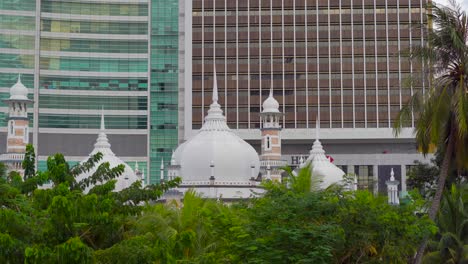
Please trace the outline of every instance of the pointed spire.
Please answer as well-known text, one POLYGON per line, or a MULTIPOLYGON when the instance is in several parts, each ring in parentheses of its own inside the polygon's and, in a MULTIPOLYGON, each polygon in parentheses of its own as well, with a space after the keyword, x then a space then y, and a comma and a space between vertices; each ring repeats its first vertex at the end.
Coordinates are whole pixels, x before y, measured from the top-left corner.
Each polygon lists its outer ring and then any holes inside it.
POLYGON ((270 92, 269 93, 269 97, 273 97, 273 79, 271 82, 270 92))
POLYGON ((105 127, 104 114, 104 109, 102 105, 101 112, 101 118, 100 129, 101 131, 105 131, 105 127))
POLYGON ((220 130, 228 131, 230 130, 226 123, 226 119, 223 114, 223 112, 219 103, 218 102, 218 91, 217 84, 216 69, 214 69, 214 77, 213 90, 212 99, 213 101, 210 106, 207 116, 205 118, 205 122, 202 127, 201 129, 202 131, 207 130, 215 130, 222 131, 220 130))
POLYGON ((105 126, 104 113, 104 109, 102 106, 101 112, 101 116, 100 131, 96 142, 94 146, 95 146, 95 149, 109 149, 110 152, 112 152, 110 149, 111 146, 105 133, 105 126))
POLYGON ((218 94, 217 79, 216 68, 216 64, 213 64, 213 88, 212 99, 213 103, 218 102, 218 94))
POLYGON ((316 136, 316 141, 319 141, 320 131, 320 118, 318 114, 316 117, 316 134, 315 138, 316 136))
POLYGON ((21 75, 19 72, 18 76, 17 83, 22 83, 21 80, 21 75))
POLYGON ((395 179, 394 175, 394 171, 392 167, 391 170, 390 177, 391 175, 390 180, 390 181, 394 181, 395 179))

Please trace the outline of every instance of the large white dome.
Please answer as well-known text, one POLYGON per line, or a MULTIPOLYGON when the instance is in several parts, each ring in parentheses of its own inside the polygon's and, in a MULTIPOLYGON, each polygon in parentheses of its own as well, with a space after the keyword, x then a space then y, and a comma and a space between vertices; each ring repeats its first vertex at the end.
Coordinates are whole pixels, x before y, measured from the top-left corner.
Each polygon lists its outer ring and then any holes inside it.
POLYGON ((18 79, 16 83, 11 87, 9 91, 10 93, 10 100, 29 100, 27 96, 28 94, 28 89, 22 84, 20 76, 18 76, 18 79))
MULTIPOLYGON (((105 133, 104 118, 102 114, 101 119, 101 130, 98 137, 93 150, 89 156, 91 156, 99 152, 103 155, 101 160, 89 171, 79 175, 76 180, 80 181, 91 176, 103 162, 108 162, 111 168, 115 167, 121 164, 125 166, 124 172, 116 179, 117 181, 115 185, 114 191, 120 191, 128 187, 136 181, 141 180, 135 173, 131 167, 116 156, 111 149, 111 146, 105 133)), ((86 194, 94 185, 91 185, 85 191, 86 194)), ((87 159, 82 161, 83 164, 87 159)))
POLYGON ((243 140, 230 130, 226 123, 226 120, 218 103, 216 80, 215 77, 213 92, 213 102, 210 106, 208 114, 205 118, 205 123, 197 134, 186 142, 178 147, 174 154, 174 159, 177 164, 181 166, 181 176, 183 182, 207 182, 211 175, 211 169, 210 165, 214 164, 214 175, 216 182, 225 182, 228 184, 232 182, 248 182, 253 175, 256 177, 259 171, 260 163, 258 155, 252 146, 243 140))

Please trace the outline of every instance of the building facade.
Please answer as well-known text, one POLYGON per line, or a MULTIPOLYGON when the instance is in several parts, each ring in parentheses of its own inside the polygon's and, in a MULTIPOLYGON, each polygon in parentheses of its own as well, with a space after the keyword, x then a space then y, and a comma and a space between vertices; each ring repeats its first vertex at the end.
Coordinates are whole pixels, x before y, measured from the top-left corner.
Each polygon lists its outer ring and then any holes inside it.
MULTIPOLYGON (((150 166, 163 158, 168 161, 178 141, 178 125, 179 115, 178 96, 179 86, 183 87, 179 79, 180 50, 179 45, 185 45, 180 40, 180 8, 184 8, 183 1, 175 0, 108 0, 104 1, 72 0, 63 1, 41 0, 2 0, 0 4, 0 99, 8 99, 8 90, 16 81, 19 72, 22 76, 22 81, 30 90, 29 96, 35 103, 33 108, 29 110, 32 142, 38 151, 39 169, 44 167, 46 157, 57 152, 64 153, 69 160, 77 162, 83 159, 91 150, 94 135, 98 133, 101 107, 107 118, 107 132, 114 145, 115 153, 133 165, 138 160, 140 167, 147 167, 148 180, 154 182, 159 180, 159 165, 150 166)), ((1 145, 5 145, 6 131, 6 118, 7 107, 4 103, 1 108, 1 145)))
POLYGON ((308 148, 313 139, 315 122, 319 119, 323 142, 329 153, 333 153, 334 162, 346 172, 359 174, 359 184, 361 188, 384 190, 385 180, 381 182, 379 174, 387 178, 391 168, 395 167, 395 177, 405 177, 406 167, 416 160, 424 160, 416 148, 412 130, 414 119, 398 138, 394 137, 392 126, 395 118, 400 109, 416 90, 426 89, 424 80, 405 85, 409 77, 416 80, 421 70, 420 63, 409 60, 403 53, 424 43, 423 26, 426 22, 425 0, 248 0, 238 1, 216 0, 194 0, 191 13, 192 27, 192 90, 186 93, 185 138, 190 138, 202 125, 204 115, 209 105, 209 92, 212 88, 212 71, 215 64, 218 74, 220 97, 229 126, 237 131, 239 135, 260 149, 261 104, 268 95, 271 86, 284 114, 282 121, 282 154, 292 165, 297 165, 300 158, 307 156, 308 148))
MULTIPOLYGON (((200 128, 211 101, 214 63, 218 71, 219 99, 230 128, 261 152, 261 105, 273 86, 273 94, 280 104, 281 120, 282 155, 291 165, 298 165, 301 157, 306 157, 313 139, 316 120, 320 120, 322 142, 337 164, 346 172, 359 174, 359 186, 375 189, 386 184, 379 175, 387 176, 395 166, 395 178, 404 178, 407 166, 417 159, 422 160, 415 147, 411 126, 403 130, 399 138, 394 137, 392 129, 393 120, 403 104, 416 90, 425 89, 424 82, 402 85, 407 78, 420 70, 418 63, 410 61, 399 53, 425 42, 419 25, 425 23, 425 0, 205 0, 79 0, 2 0, 0 4, 0 99, 8 99, 8 89, 16 82, 17 74, 21 72, 23 84, 30 89, 29 96, 36 104, 29 110, 31 139, 38 152, 39 168, 43 167, 45 157, 60 151, 73 161, 81 161, 91 150, 90 145, 99 129, 99 111, 102 107, 107 118, 107 132, 116 154, 132 166, 138 161, 141 167, 146 167, 149 182, 159 182, 161 158, 170 162, 172 151, 179 143, 192 137, 200 128)), ((6 144, 6 104, 0 106, 0 148, 6 144)))

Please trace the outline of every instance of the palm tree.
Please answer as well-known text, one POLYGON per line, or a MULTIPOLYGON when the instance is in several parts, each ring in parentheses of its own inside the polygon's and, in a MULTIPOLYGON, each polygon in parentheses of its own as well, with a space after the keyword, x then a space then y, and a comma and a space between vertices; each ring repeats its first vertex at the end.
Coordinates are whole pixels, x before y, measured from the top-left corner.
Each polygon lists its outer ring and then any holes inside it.
MULTIPOLYGON (((468 185, 456 187, 455 185, 452 185, 450 193, 445 192, 442 202, 441 208, 437 219, 439 229, 438 242, 434 242, 432 246, 434 250, 425 255, 423 261, 425 263, 468 263, 468 185)), ((430 242, 429 248, 431 248, 431 244, 430 242)))
MULTIPOLYGON (((468 163, 468 106, 467 82, 468 78, 468 23, 466 14, 455 1, 451 1, 449 7, 439 6, 429 2, 427 9, 428 19, 433 25, 426 30, 427 41, 425 46, 414 48, 411 52, 411 58, 420 60, 425 65, 429 65, 429 87, 426 93, 419 92, 415 93, 406 106, 402 108, 395 123, 395 131, 397 135, 402 126, 406 125, 411 118, 413 110, 418 118, 415 125, 416 140, 424 154, 428 153, 431 146, 437 145, 444 155, 437 183, 437 189, 428 213, 430 219, 435 220, 440 204, 446 180, 451 164, 455 164, 459 168, 466 168, 468 163)), ((422 244, 415 258, 415 263, 420 263, 427 243, 427 238, 422 244)))

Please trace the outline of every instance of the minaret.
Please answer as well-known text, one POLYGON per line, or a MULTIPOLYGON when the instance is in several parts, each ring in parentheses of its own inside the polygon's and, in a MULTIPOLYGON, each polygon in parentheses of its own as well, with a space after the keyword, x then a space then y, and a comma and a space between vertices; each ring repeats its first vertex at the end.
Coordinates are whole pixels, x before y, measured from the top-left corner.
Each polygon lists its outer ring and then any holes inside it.
POLYGON ((160 183, 164 182, 164 161, 162 157, 161 161, 160 170, 160 183))
POLYGON ((168 180, 174 180, 175 178, 180 176, 180 165, 178 165, 175 159, 175 155, 174 150, 171 157, 170 165, 169 163, 168 170, 168 180))
POLYGON ((263 110, 260 114, 261 118, 261 133, 262 137, 261 146, 261 153, 260 158, 262 173, 267 173, 271 180, 277 181, 281 181, 281 171, 279 168, 285 165, 285 162, 281 160, 281 138, 280 133, 281 129, 280 120, 282 114, 279 110, 279 103, 273 96, 273 89, 271 86, 269 96, 263 103, 263 110))
POLYGON ((10 88, 10 97, 3 101, 8 104, 9 109, 8 116, 8 123, 7 127, 8 131, 7 136, 7 141, 6 154, 1 156, 0 161, 3 161, 7 165, 8 171, 17 171, 23 176, 22 162, 25 154, 26 146, 29 142, 29 121, 27 113, 27 107, 34 102, 28 99, 28 89, 22 84, 20 76, 18 76, 17 83, 10 88))
POLYGON ((386 181, 387 188, 388 194, 388 203, 392 205, 398 205, 399 203, 398 189, 399 181, 395 180, 393 168, 391 170, 391 176, 389 181, 386 181))

